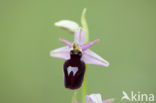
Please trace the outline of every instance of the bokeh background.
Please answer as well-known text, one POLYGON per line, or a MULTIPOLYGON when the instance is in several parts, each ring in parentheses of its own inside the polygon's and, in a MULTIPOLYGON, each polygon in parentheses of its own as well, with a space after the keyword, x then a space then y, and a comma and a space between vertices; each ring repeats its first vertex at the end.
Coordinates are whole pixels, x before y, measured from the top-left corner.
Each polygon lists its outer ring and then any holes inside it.
MULTIPOLYGON (((74 92, 64 88, 62 67, 64 60, 49 57, 49 51, 65 45, 58 41, 58 38, 64 38, 70 41, 73 41, 73 36, 67 32, 54 26, 54 22, 64 19, 69 19, 80 23, 80 18, 83 8, 87 8, 87 18, 90 34, 90 40, 94 40, 98 37, 101 41, 90 49, 94 51, 110 62, 110 66, 107 68, 99 66, 89 65, 87 76, 87 88, 88 86, 87 94, 96 93, 101 93, 103 99, 111 98, 111 97, 115 98, 115 103, 121 102, 122 92, 123 90, 130 94, 130 91, 145 93, 151 93, 156 94, 156 16, 156 0, 76 0, 4 0, 0 0, 0 103, 70 103, 74 92)), ((78 100, 81 101, 81 88, 78 91, 78 100)))

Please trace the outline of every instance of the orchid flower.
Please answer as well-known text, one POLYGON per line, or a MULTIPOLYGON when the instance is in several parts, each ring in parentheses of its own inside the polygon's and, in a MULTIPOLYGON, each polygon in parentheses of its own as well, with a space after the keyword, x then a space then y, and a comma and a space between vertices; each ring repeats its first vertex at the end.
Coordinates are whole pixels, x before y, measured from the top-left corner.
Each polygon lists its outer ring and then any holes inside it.
POLYGON ((76 45, 78 49, 79 48, 82 52, 82 56, 81 60, 85 62, 86 64, 90 64, 99 65, 107 67, 109 66, 109 63, 104 59, 91 50, 87 49, 92 46, 98 42, 100 41, 98 39, 93 41, 86 44, 85 43, 85 31, 81 28, 75 32, 74 38, 74 42, 72 43, 68 41, 63 39, 58 39, 62 42, 68 46, 65 46, 51 51, 50 54, 53 57, 59 58, 67 60, 70 59, 70 52, 72 47, 76 45))
MULTIPOLYGON (((85 14, 86 14, 86 8, 84 8, 84 9, 81 16, 81 25, 79 26, 76 22, 69 20, 62 20, 55 23, 54 25, 58 27, 62 28, 74 34, 74 40, 72 43, 68 41, 63 39, 59 39, 60 41, 66 45, 66 46, 53 50, 50 52, 50 56, 57 58, 64 59, 65 61, 64 66, 63 64, 64 79, 64 83, 66 88, 71 89, 79 89, 82 84, 84 78, 84 81, 82 91, 82 102, 85 103, 86 89, 86 77, 85 73, 87 68, 87 65, 84 64, 91 64, 103 66, 107 67, 109 66, 109 62, 108 62, 100 56, 91 50, 88 49, 99 41, 98 39, 93 41, 89 42, 89 32, 85 14), (85 79, 84 77, 85 74, 85 79)), ((86 102, 89 103, 101 103, 103 102, 96 102, 94 96, 93 97, 89 97, 92 95, 86 97, 86 102)), ((111 103, 112 100, 107 100, 103 103, 111 103)), ((76 95, 74 97, 76 100, 76 95)), ((98 101, 102 101, 102 98, 101 100, 98 101)), ((97 95, 98 97, 98 94, 97 95)))
POLYGON ((62 47, 55 50, 52 50, 50 53, 51 56, 54 57, 64 59, 66 60, 63 66, 64 76, 64 83, 66 88, 74 90, 75 89, 77 89, 81 87, 84 77, 84 76, 86 69, 86 65, 84 64, 92 64, 99 65, 107 67, 109 64, 108 62, 98 55, 92 51, 88 49, 90 47, 95 44, 99 41, 98 39, 93 41, 86 44, 85 43, 85 31, 81 28, 75 32, 74 42, 72 43, 68 41, 63 39, 58 39, 62 42, 68 46, 66 46, 62 47))
MULTIPOLYGON (((113 98, 102 101, 102 99, 101 94, 92 94, 87 96, 86 97, 86 103, 111 103, 115 100, 113 98)), ((73 102, 76 103, 81 103, 79 102, 73 102)))

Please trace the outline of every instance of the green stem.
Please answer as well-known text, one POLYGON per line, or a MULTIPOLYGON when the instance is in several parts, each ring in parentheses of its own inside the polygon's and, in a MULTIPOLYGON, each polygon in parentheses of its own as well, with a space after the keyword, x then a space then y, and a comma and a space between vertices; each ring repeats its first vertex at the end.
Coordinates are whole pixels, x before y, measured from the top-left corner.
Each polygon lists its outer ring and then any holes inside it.
POLYGON ((86 64, 86 71, 84 79, 82 86, 82 103, 85 103, 86 101, 87 89, 87 76, 88 64, 86 64))
POLYGON ((75 90, 73 95, 72 102, 72 103, 77 102, 77 91, 75 90))
MULTIPOLYGON (((88 43, 89 41, 89 32, 87 23, 85 13, 86 15, 86 9, 85 7, 82 13, 81 20, 81 24, 84 30, 85 30, 85 33, 86 41, 84 42, 88 43)), ((86 64, 86 74, 85 72, 84 80, 82 86, 82 103, 85 103, 86 102, 87 88, 87 74, 88 64, 86 64)))
MULTIPOLYGON (((86 15, 85 17, 86 12, 86 8, 84 8, 84 9, 81 16, 81 23, 82 27, 85 31, 85 39, 86 37, 85 43, 88 43, 89 41, 89 33, 88 26, 86 20, 86 15)), ((84 78, 84 80, 82 86, 82 103, 86 103, 87 88, 87 72, 88 64, 86 64, 86 72, 84 78)), ((72 103, 76 101, 77 101, 77 91, 74 91, 74 94, 72 99, 72 103)))

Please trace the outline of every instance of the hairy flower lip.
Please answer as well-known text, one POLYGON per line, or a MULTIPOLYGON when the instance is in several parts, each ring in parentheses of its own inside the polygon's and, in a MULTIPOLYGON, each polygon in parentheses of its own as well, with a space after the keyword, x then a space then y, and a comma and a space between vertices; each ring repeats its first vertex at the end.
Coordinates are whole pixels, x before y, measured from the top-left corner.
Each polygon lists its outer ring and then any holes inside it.
MULTIPOLYGON (((109 62, 108 62, 98 55, 92 51, 87 48, 89 48, 98 42, 99 42, 99 39, 93 41, 86 44, 85 43, 85 31, 81 28, 75 32, 74 38, 74 42, 78 43, 78 44, 82 50, 83 55, 81 59, 87 64, 91 64, 103 66, 107 67, 109 66, 109 62)), ((65 44, 67 45, 67 46, 53 50, 50 53, 51 56, 54 57, 64 59, 66 60, 70 58, 70 51, 73 45, 72 43, 66 40, 60 38, 59 40, 65 44)))

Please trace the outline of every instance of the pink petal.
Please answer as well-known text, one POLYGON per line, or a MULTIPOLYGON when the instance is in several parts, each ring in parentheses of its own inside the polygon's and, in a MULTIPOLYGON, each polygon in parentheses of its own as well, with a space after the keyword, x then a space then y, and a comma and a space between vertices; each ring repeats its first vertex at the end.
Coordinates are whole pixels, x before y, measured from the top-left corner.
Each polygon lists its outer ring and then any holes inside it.
POLYGON ((101 57, 92 51, 88 49, 89 50, 84 51, 83 54, 82 59, 85 63, 90 64, 100 65, 103 66, 108 67, 109 65, 109 63, 101 57))
POLYGON ((99 42, 99 40, 95 40, 86 44, 82 44, 81 47, 83 51, 87 50, 87 49, 98 42, 99 42))
POLYGON ((70 59, 70 48, 68 46, 64 46, 66 47, 63 47, 53 50, 50 52, 50 56, 57 58, 65 59, 67 59, 65 60, 70 59))
POLYGON ((102 103, 102 99, 101 94, 93 94, 86 96, 86 103, 102 103))
POLYGON ((69 20, 61 20, 57 22, 54 24, 54 25, 58 27, 60 27, 64 29, 71 31, 69 32, 74 32, 80 28, 78 24, 76 22, 69 20))
POLYGON ((75 32, 75 34, 74 41, 80 44, 84 44, 85 42, 85 31, 81 28, 75 32))
POLYGON ((111 103, 115 100, 112 98, 110 99, 105 100, 101 103, 111 103))
POLYGON ((71 43, 68 41, 60 38, 59 40, 71 48, 72 47, 72 43, 71 43))
POLYGON ((94 101, 88 96, 86 96, 86 103, 96 103, 96 101, 94 101))

